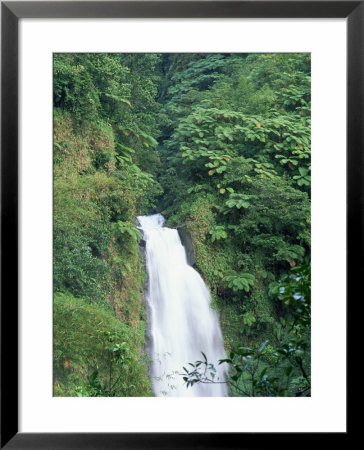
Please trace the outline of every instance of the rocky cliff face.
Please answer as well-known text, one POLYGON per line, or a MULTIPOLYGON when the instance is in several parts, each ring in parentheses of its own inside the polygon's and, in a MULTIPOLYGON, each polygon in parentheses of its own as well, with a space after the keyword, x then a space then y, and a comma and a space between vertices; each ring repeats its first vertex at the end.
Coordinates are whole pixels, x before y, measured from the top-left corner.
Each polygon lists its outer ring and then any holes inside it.
POLYGON ((192 266, 196 263, 195 259, 194 250, 192 238, 190 232, 184 227, 178 227, 177 229, 183 246, 184 246, 186 252, 187 262, 192 266))

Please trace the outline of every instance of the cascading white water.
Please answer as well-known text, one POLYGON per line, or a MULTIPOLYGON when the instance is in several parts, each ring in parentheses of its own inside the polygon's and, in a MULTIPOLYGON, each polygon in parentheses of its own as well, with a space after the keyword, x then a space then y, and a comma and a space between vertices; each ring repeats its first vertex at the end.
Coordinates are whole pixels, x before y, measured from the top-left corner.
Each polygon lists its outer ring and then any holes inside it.
POLYGON ((222 336, 217 314, 211 309, 209 291, 198 272, 188 265, 185 250, 182 244, 177 230, 164 227, 165 221, 161 213, 149 216, 139 216, 138 218, 146 245, 146 262, 148 274, 148 287, 147 300, 149 308, 149 323, 150 339, 149 350, 152 360, 151 374, 154 392, 158 396, 191 396, 195 397, 222 396, 227 396, 226 385, 222 383, 206 384, 198 383, 191 387, 187 388, 181 375, 183 366, 192 369, 188 364, 203 359, 201 351, 205 353, 209 362, 213 364, 218 371, 214 378, 224 382, 224 372, 217 360, 225 358, 222 336))

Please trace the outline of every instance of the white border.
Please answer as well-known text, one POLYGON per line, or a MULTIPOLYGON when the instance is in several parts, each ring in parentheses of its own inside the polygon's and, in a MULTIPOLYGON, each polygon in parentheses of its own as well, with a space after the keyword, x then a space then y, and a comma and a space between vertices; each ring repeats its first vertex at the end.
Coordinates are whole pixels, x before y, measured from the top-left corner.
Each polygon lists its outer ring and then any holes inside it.
POLYGON ((346 100, 346 20, 250 20, 245 19, 203 20, 45 20, 21 19, 20 24, 20 90, 21 94, 20 143, 21 243, 20 324, 20 431, 25 432, 196 432, 283 432, 314 431, 337 432, 346 430, 345 357, 346 353, 345 322, 345 269, 346 248, 345 244, 346 146, 345 140, 346 100), (65 51, 118 52, 312 52, 312 118, 312 164, 313 168, 312 191, 313 297, 312 398, 217 398, 195 399, 151 398, 52 398, 52 262, 52 53, 65 51))

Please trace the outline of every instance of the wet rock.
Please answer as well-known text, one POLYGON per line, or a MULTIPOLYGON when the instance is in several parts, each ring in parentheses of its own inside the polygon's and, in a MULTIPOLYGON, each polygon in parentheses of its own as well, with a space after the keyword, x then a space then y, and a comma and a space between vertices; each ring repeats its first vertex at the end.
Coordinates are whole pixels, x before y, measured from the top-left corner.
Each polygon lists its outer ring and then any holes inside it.
POLYGON ((196 263, 195 259, 194 250, 192 238, 190 232, 184 227, 177 227, 178 232, 183 246, 184 246, 186 253, 187 260, 188 264, 192 266, 196 263))

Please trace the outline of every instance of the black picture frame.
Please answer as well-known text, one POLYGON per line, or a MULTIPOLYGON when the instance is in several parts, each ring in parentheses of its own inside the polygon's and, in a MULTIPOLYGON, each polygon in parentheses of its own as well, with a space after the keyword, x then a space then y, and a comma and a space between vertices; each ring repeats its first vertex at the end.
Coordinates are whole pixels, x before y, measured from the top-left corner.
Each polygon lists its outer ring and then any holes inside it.
MULTIPOLYGON (((347 301, 347 312, 350 299, 354 302, 363 272, 363 214, 364 192, 363 188, 364 100, 364 1, 159 1, 135 1, 58 1, 54 2, 40 1, 1 1, 1 206, 1 351, 1 448, 12 449, 152 449, 253 448, 264 448, 278 442, 280 447, 288 445, 307 445, 311 433, 296 434, 286 434, 284 441, 278 433, 81 433, 18 433, 18 219, 18 21, 22 18, 259 18, 347 18, 347 112, 347 301)), ((349 437, 349 419, 347 433, 330 433, 338 444, 349 437)), ((322 438, 327 444, 327 434, 315 433, 315 444, 322 438)))

